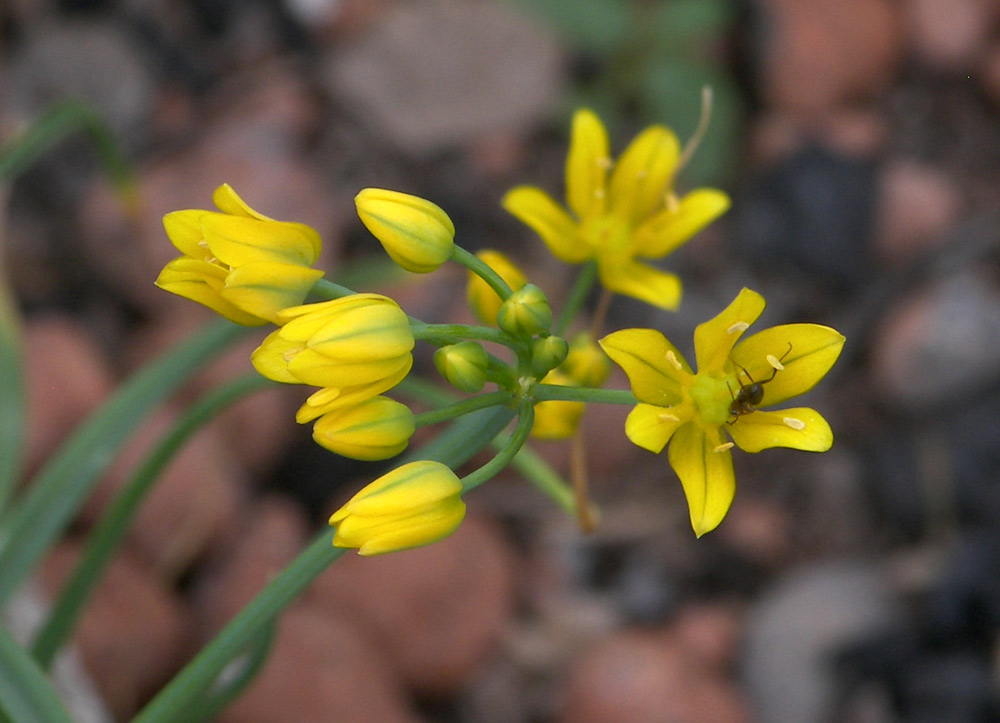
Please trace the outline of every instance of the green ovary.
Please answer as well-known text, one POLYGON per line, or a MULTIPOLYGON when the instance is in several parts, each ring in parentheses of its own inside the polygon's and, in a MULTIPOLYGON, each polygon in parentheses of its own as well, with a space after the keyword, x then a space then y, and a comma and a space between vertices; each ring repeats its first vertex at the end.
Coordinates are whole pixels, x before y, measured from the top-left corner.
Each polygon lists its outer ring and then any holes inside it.
POLYGON ((595 251, 599 250, 605 255, 625 252, 631 242, 632 238, 630 225, 625 220, 612 215, 607 216, 601 216, 585 221, 582 226, 582 235, 589 246, 595 251))
POLYGON ((725 423, 730 416, 730 407, 732 400, 732 395, 726 377, 719 378, 705 374, 697 374, 688 392, 693 401, 699 417, 706 425, 719 426, 725 423))

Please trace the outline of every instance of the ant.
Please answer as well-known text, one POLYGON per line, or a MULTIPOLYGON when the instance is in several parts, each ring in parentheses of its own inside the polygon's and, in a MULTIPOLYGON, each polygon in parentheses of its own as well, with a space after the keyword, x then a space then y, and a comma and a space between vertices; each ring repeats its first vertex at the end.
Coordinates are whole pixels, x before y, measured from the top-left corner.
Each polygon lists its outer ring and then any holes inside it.
POLYGON ((731 416, 727 421, 728 425, 735 423, 740 416, 753 412, 762 401, 764 393, 763 386, 773 380, 779 370, 781 363, 792 350, 792 345, 789 341, 788 350, 777 360, 778 364, 774 366, 771 376, 767 380, 755 381, 744 367, 734 364, 750 380, 749 384, 741 384, 740 389, 734 394, 732 389, 727 382, 732 399, 729 411, 731 416))

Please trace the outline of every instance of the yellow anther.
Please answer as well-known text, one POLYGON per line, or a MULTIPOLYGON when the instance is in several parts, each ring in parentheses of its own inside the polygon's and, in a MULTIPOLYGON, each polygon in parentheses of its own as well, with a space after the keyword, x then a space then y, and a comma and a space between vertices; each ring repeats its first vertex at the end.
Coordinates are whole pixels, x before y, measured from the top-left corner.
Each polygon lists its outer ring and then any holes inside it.
POLYGON ((682 365, 672 350, 668 350, 666 354, 667 361, 673 365, 679 371, 683 369, 682 365))
POLYGON ((681 418, 671 413, 667 412, 663 412, 658 415, 658 420, 662 422, 679 422, 681 418))
POLYGON ((730 334, 741 333, 750 327, 750 323, 743 321, 737 321, 728 328, 727 331, 730 334))
POLYGON ((773 355, 769 354, 765 356, 767 361, 776 371, 781 371, 785 368, 781 361, 773 355))
POLYGON ((799 431, 803 430, 806 426, 805 422, 799 419, 795 418, 788 417, 784 417, 782 420, 785 425, 792 429, 799 431))
POLYGON ((679 199, 675 193, 670 192, 666 194, 665 203, 666 208, 672 213, 677 213, 680 208, 680 203, 679 199))
POLYGON ((721 444, 714 448, 712 452, 719 453, 728 450, 734 446, 734 442, 728 442, 721 444))
POLYGON ((605 156, 597 160, 598 166, 606 170, 610 170, 613 166, 613 160, 609 157, 605 156))

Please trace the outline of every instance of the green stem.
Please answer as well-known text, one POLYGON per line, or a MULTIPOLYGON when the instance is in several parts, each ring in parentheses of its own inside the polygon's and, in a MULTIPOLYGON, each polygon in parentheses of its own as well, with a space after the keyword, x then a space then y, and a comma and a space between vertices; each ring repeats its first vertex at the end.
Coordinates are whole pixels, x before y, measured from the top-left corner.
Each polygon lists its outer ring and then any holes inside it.
POLYGON ((421 323, 412 325, 414 339, 426 341, 440 345, 450 344, 470 340, 493 342, 509 347, 513 349, 524 345, 520 340, 496 328, 459 324, 431 324, 421 323))
POLYGON ((231 660, 240 654, 285 607, 333 562, 347 551, 332 545, 333 530, 323 530, 310 545, 272 580, 228 625, 133 719, 133 723, 171 723, 181 719, 180 715, 213 684, 219 674, 231 660))
POLYGON ((312 288, 311 293, 325 300, 332 300, 353 295, 356 293, 351 289, 324 278, 317 281, 312 288))
POLYGON ((91 489, 140 421, 157 405, 206 362, 245 334, 249 330, 227 322, 218 322, 148 365, 119 388, 115 395, 82 425, 37 474, 6 520, 0 558, 0 605, 6 601, 66 527, 91 489))
POLYGON ((510 286, 490 267, 473 254, 455 244, 453 248, 452 256, 454 260, 480 277, 495 291, 502 301, 506 301, 512 293, 510 286))
POLYGON ((576 401, 590 403, 603 403, 629 405, 634 405, 639 403, 632 392, 628 390, 598 389, 544 384, 537 384, 532 387, 531 395, 537 402, 554 400, 565 401, 576 401))
POLYGON ((266 662, 273 645, 277 623, 273 621, 268 625, 264 626, 255 639, 251 641, 240 657, 232 661, 229 666, 240 666, 234 677, 219 684, 216 689, 209 690, 202 700, 194 700, 183 717, 184 721, 210 721, 230 703, 237 698, 262 669, 266 662))
MULTIPOLYGON (((24 450, 26 410, 20 320, 2 277, 0 277, 0 519, 2 519, 21 475, 24 450)), ((0 261, 3 254, 0 248, 0 261)))
POLYGON ((415 423, 418 428, 450 420, 478 410, 490 407, 508 405, 514 397, 507 391, 496 391, 482 395, 458 401, 444 407, 415 415, 415 423))
MULTIPOLYGON (((531 447, 523 445, 511 462, 511 466, 517 470, 528 482, 552 500, 568 514, 572 516, 576 516, 576 501, 573 490, 569 487, 558 472, 554 469, 531 447)), ((509 444, 510 436, 500 436, 495 444, 505 446, 509 444)))
POLYGON ((232 381, 203 396, 182 415, 168 432, 147 455, 89 536, 85 550, 72 576, 64 586, 45 624, 33 643, 33 654, 43 668, 48 669, 56 653, 69 637, 85 604, 103 572, 124 538, 135 512, 158 477, 187 439, 230 404, 274 384, 255 373, 232 381))
POLYGON ((578 313, 591 290, 597 275, 597 263, 593 260, 584 265, 577 277, 571 290, 564 304, 553 331, 556 335, 564 335, 569 326, 578 313))
POLYGON ((483 484, 508 466, 524 445, 532 428, 534 419, 534 407, 530 399, 522 399, 518 411, 518 425, 504 448, 494 458, 484 465, 461 479, 463 494, 483 484))

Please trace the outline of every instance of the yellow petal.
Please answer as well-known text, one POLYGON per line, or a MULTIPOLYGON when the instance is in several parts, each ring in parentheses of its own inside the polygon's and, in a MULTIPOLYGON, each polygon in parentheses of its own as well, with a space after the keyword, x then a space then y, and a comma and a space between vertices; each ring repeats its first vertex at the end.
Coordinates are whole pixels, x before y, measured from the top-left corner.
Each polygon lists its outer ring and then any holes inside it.
POLYGON ((674 406, 682 401, 682 380, 690 376, 692 372, 680 352, 658 331, 650 329, 627 329, 612 333, 599 341, 601 348, 627 373, 633 393, 640 401, 662 407, 674 406))
POLYGON ((400 453, 406 448, 415 428, 413 414, 406 406, 387 397, 377 396, 357 404, 335 410, 320 417, 314 426, 313 437, 316 442, 330 451, 354 459, 366 461, 376 461, 390 458, 400 453))
POLYGON ((792 408, 783 410, 769 411, 758 411, 738 417, 727 429, 734 442, 743 451, 754 453, 773 447, 784 447, 816 452, 825 452, 832 446, 833 436, 830 426, 818 412, 809 408, 792 408))
POLYGON ((199 210, 183 210, 169 213, 163 217, 163 225, 169 239, 174 246, 185 255, 192 258, 206 261, 210 258, 211 253, 205 244, 201 224, 202 217, 211 212, 199 210))
POLYGON ((445 211, 432 202, 417 196, 387 189, 365 188, 354 198, 359 218, 382 245, 387 254, 401 267, 413 273, 428 273, 435 270, 451 257, 453 251, 455 230, 453 223, 445 211))
POLYGON ((395 518, 387 520, 383 518, 349 518, 338 527, 333 544, 340 547, 358 547, 358 555, 371 556, 418 547, 436 542, 453 533, 465 518, 466 506, 459 496, 403 519, 395 518))
POLYGON ((501 202, 503 208, 534 230, 557 258, 567 263, 581 263, 592 257, 592 250, 580 235, 577 225, 565 210, 545 192, 535 187, 521 186, 510 190, 504 196, 501 202))
POLYGON ((714 318, 699 325, 695 330, 694 342, 699 372, 712 371, 721 371, 727 363, 733 346, 747 328, 757 320, 765 306, 765 300, 760 294, 744 287, 730 305, 714 318))
POLYGON ((301 342, 287 340, 280 335, 280 329, 268 335, 251 355, 251 362, 254 368, 263 376, 274 381, 294 384, 301 383, 299 379, 290 373, 288 369, 288 361, 304 348, 301 342))
POLYGON ((222 292, 226 276, 226 270, 214 264, 184 256, 172 261, 160 272, 155 284, 165 290, 204 305, 232 322, 246 326, 257 326, 266 324, 267 320, 239 308, 223 298, 222 292))
POLYGON ((225 288, 221 292, 223 298, 242 310, 275 323, 279 322, 277 311, 301 304, 313 285, 325 274, 321 270, 295 265, 265 262, 248 264, 234 269, 226 276, 225 288))
POLYGON ((416 510, 460 494, 462 487, 458 478, 450 468, 438 462, 427 460, 418 460, 394 469, 367 485, 331 516, 329 521, 331 525, 351 515, 388 516, 416 510))
POLYGON ((610 291, 632 297, 663 309, 676 310, 680 304, 682 293, 681 282, 676 275, 630 259, 613 258, 606 254, 601 254, 598 259, 598 267, 600 279, 603 286, 610 291))
POLYGON ((263 221, 269 221, 274 220, 261 214, 250 208, 229 184, 222 184, 213 191, 213 202, 220 211, 226 214, 234 216, 257 219, 263 221))
POLYGON ((634 250, 636 255, 647 258, 660 258, 670 253, 683 244, 730 208, 730 199, 725 193, 712 189, 697 189, 684 196, 676 208, 665 208, 646 220, 636 229, 634 250))
POLYGON ((680 425, 688 419, 682 419, 675 409, 645 404, 638 404, 630 413, 627 418, 625 428, 626 436, 636 445, 655 453, 660 453, 680 425))
POLYGON ((320 389, 309 397, 296 413, 296 421, 302 425, 322 415, 339 408, 355 405, 389 390, 396 386, 408 373, 412 365, 412 358, 410 364, 400 367, 395 373, 376 380, 370 383, 344 387, 332 387, 320 389))
POLYGON ((802 394, 809 390, 828 372, 839 356, 845 342, 845 337, 830 327, 814 324, 789 324, 769 328, 747 338, 732 350, 732 362, 742 367, 758 382, 768 379, 774 371, 773 379, 764 385, 764 396, 760 406, 770 406, 802 394), (781 361, 782 370, 776 371, 767 359, 768 354, 781 361))
POLYGON ((680 153, 680 145, 674 133, 664 126, 651 126, 639 134, 625 150, 616 164, 610 180, 609 205, 611 212, 636 225, 663 206, 665 192, 676 168, 680 153))
POLYGON ((670 464, 680 479, 689 507, 691 523, 695 533, 699 537, 716 528, 727 514, 735 494, 735 482, 731 452, 721 444, 721 438, 717 435, 708 435, 696 424, 690 423, 682 426, 676 431, 670 443, 668 455, 670 464))
POLYGON ((306 347, 287 362, 288 372, 300 382, 311 386, 344 388, 378 383, 382 380, 394 378, 404 369, 409 369, 412 365, 412 355, 406 354, 395 358, 349 362, 335 361, 306 347))
POLYGON ((581 221, 602 214, 606 201, 606 175, 611 162, 607 132, 597 115, 586 109, 576 111, 572 122, 570 146, 565 168, 567 201, 570 208, 581 221))
MULTIPOLYGON (((396 357, 412 350, 414 346, 413 333, 405 314, 396 304, 374 304, 369 306, 350 309, 331 318, 308 339, 308 346, 317 352, 334 360, 353 361, 362 361, 396 357)), ((305 320, 300 318, 288 323, 287 327, 305 320)))
POLYGON ((212 254, 225 264, 234 267, 257 262, 275 262, 311 266, 316 260, 320 246, 319 236, 315 230, 303 224, 266 221, 220 214, 206 213, 200 218, 205 239, 212 254))

